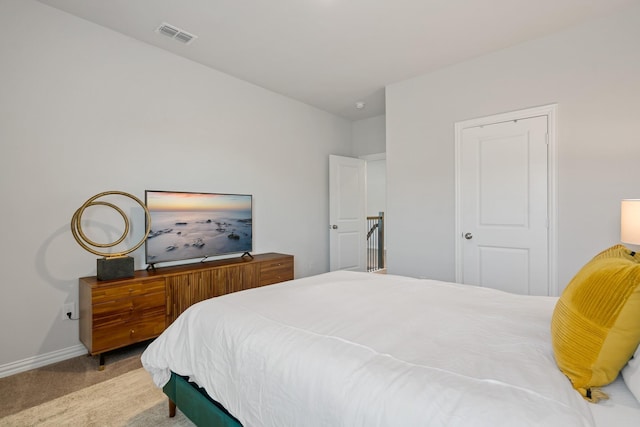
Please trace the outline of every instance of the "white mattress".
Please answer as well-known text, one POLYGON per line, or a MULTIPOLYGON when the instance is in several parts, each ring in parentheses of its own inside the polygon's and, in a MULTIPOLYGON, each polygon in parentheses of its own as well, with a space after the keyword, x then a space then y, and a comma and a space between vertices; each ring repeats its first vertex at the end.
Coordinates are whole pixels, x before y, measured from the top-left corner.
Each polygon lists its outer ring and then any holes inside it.
POLYGON ((444 426, 593 426, 607 411, 594 411, 571 387, 569 381, 557 369, 551 350, 549 324, 556 298, 520 296, 483 288, 395 276, 340 271, 214 298, 190 307, 143 353, 142 362, 160 388, 168 381, 171 371, 192 378, 246 426, 444 426))

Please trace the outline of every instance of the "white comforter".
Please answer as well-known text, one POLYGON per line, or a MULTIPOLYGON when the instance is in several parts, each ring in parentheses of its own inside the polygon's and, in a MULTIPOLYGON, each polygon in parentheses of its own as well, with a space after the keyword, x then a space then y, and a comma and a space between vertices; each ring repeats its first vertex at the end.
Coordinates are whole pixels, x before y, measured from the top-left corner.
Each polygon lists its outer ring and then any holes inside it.
POLYGON ((550 344, 550 320, 556 298, 519 296, 490 289, 388 275, 347 272, 333 272, 206 300, 189 308, 143 353, 142 362, 160 388, 169 380, 170 370, 190 377, 233 414, 245 426, 302 427, 325 426, 465 426, 593 426, 588 404, 572 389, 568 380, 557 370, 550 344))

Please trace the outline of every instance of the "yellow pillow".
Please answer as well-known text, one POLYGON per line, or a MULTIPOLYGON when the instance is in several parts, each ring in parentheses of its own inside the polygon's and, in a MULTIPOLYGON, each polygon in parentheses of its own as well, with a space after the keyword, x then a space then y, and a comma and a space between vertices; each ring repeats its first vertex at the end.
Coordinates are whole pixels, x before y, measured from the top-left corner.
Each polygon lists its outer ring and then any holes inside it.
POLYGON ((554 354, 558 367, 570 380, 573 386, 587 400, 595 402, 608 396, 595 388, 611 383, 633 354, 640 342, 640 256, 621 245, 615 245, 597 255, 582 268, 569 283, 556 304, 551 323, 552 342, 554 354))

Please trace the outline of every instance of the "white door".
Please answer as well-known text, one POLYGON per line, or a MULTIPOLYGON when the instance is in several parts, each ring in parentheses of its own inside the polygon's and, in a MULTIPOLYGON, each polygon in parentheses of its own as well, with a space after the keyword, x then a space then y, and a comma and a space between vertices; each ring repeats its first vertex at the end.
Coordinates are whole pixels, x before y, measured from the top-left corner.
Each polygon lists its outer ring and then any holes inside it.
POLYGON ((548 123, 546 115, 462 129, 459 150, 460 168, 458 172, 459 188, 460 239, 462 251, 462 283, 466 283, 495 288, 519 294, 549 295, 548 204, 548 123))
POLYGON ((330 240, 330 271, 343 270, 366 271, 366 162, 361 159, 331 155, 329 160, 330 166, 330 222, 329 226, 330 240))

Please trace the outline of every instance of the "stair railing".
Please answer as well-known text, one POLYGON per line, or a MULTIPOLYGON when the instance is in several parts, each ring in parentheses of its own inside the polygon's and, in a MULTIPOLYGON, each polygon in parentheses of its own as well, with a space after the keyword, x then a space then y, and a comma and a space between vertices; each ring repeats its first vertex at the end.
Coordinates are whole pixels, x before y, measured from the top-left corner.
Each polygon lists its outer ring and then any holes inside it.
POLYGON ((367 271, 372 272, 380 270, 385 268, 384 245, 384 212, 379 212, 379 216, 368 216, 367 219, 367 271))

